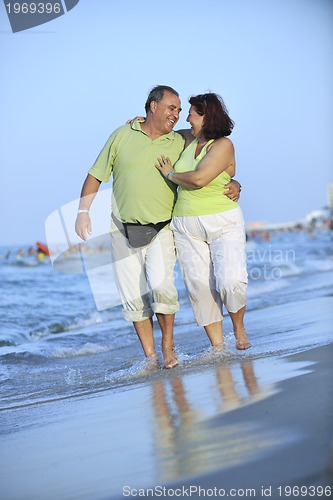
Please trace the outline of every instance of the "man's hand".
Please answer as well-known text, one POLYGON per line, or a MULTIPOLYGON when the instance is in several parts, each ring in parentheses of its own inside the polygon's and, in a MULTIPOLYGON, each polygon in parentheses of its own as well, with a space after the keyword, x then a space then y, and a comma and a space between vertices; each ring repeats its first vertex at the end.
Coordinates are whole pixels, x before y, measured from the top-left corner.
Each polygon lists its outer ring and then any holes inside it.
POLYGON ((96 178, 88 173, 83 185, 81 192, 80 202, 78 212, 77 218, 75 224, 75 230, 77 234, 84 242, 87 238, 87 234, 90 235, 92 234, 92 227, 89 212, 90 207, 100 187, 101 181, 96 178))
POLYGON ((75 230, 77 234, 81 239, 85 241, 87 238, 87 232, 90 236, 92 234, 92 230, 90 217, 88 213, 79 213, 76 220, 75 225, 75 230))
POLYGON ((240 196, 241 189, 241 185, 238 181, 234 180, 232 180, 224 186, 225 189, 223 193, 233 201, 237 202, 239 200, 240 196))

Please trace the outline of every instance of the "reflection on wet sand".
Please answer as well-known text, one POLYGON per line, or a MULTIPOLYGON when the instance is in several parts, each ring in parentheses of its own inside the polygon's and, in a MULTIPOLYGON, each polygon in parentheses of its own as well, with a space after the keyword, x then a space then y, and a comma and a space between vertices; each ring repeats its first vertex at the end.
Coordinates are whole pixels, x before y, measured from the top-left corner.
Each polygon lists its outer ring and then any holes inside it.
POLYGON ((203 387, 201 383, 194 388, 186 388, 187 376, 176 376, 168 380, 154 382, 152 386, 152 399, 155 426, 154 439, 157 467, 156 474, 160 480, 169 481, 213 471, 217 469, 225 468, 256 457, 267 447, 280 442, 281 444, 287 440, 286 435, 278 432, 271 433, 256 422, 231 423, 216 417, 268 396, 276 391, 270 383, 260 387, 251 361, 246 361, 231 369, 228 365, 218 366, 209 373, 210 379, 203 387))

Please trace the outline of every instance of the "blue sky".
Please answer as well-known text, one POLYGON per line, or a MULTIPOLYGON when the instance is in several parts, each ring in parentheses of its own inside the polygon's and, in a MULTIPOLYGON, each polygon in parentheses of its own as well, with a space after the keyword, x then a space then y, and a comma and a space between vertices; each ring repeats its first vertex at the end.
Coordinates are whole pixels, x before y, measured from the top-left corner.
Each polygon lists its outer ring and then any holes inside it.
POLYGON ((310 211, 326 205, 327 184, 333 181, 332 165, 333 151, 333 70, 332 65, 333 29, 333 2, 325 0, 170 0, 166 2, 127 0, 116 2, 109 0, 80 0, 77 6, 65 15, 39 27, 13 34, 2 2, 0 9, 1 94, 0 191, 2 222, 0 245, 29 243, 45 239, 45 221, 50 213, 77 198, 87 172, 111 132, 131 117, 144 113, 144 103, 150 87, 161 83, 173 86, 181 94, 183 111, 178 127, 186 126, 189 95, 210 91, 221 94, 236 125, 231 137, 236 147, 237 175, 243 186, 241 205, 247 222, 256 220, 278 222, 301 219, 310 211))

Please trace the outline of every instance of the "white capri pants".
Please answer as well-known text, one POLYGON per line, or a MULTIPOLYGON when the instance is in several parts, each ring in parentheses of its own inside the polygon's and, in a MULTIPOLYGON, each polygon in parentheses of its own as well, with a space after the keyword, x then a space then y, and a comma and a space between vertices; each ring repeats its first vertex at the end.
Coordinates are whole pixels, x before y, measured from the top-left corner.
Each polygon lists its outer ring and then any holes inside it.
POLYGON ((130 322, 141 321, 152 317, 154 313, 173 314, 179 310, 178 295, 174 282, 174 270, 176 255, 173 233, 168 227, 162 229, 149 245, 138 248, 134 248, 130 246, 126 237, 112 225, 111 242, 114 277, 123 306, 123 315, 125 320, 130 322))
POLYGON ((221 213, 199 216, 174 216, 170 226, 174 233, 177 253, 185 285, 187 289, 196 321, 199 326, 205 326, 223 319, 223 303, 229 312, 236 312, 246 305, 247 276, 246 263, 246 242, 244 221, 241 208, 237 208, 221 213))

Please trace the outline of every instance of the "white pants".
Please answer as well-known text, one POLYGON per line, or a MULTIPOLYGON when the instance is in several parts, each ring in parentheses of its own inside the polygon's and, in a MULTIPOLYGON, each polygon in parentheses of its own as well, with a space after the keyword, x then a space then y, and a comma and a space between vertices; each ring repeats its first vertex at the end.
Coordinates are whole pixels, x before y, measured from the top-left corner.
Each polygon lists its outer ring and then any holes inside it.
POLYGON ((174 314, 179 308, 177 291, 174 282, 174 270, 176 255, 173 234, 169 228, 162 229, 149 245, 138 248, 132 248, 125 237, 113 226, 111 234, 112 256, 115 280, 122 302, 124 319, 131 322, 144 320, 153 316, 154 313, 169 314, 174 314))
POLYGON ((174 232, 177 253, 185 285, 187 289, 196 321, 199 326, 204 326, 222 320, 223 302, 228 312, 236 312, 246 305, 247 276, 246 263, 246 243, 244 222, 241 209, 238 207, 229 211, 210 215, 198 216, 179 216, 173 217, 170 227, 174 232))

